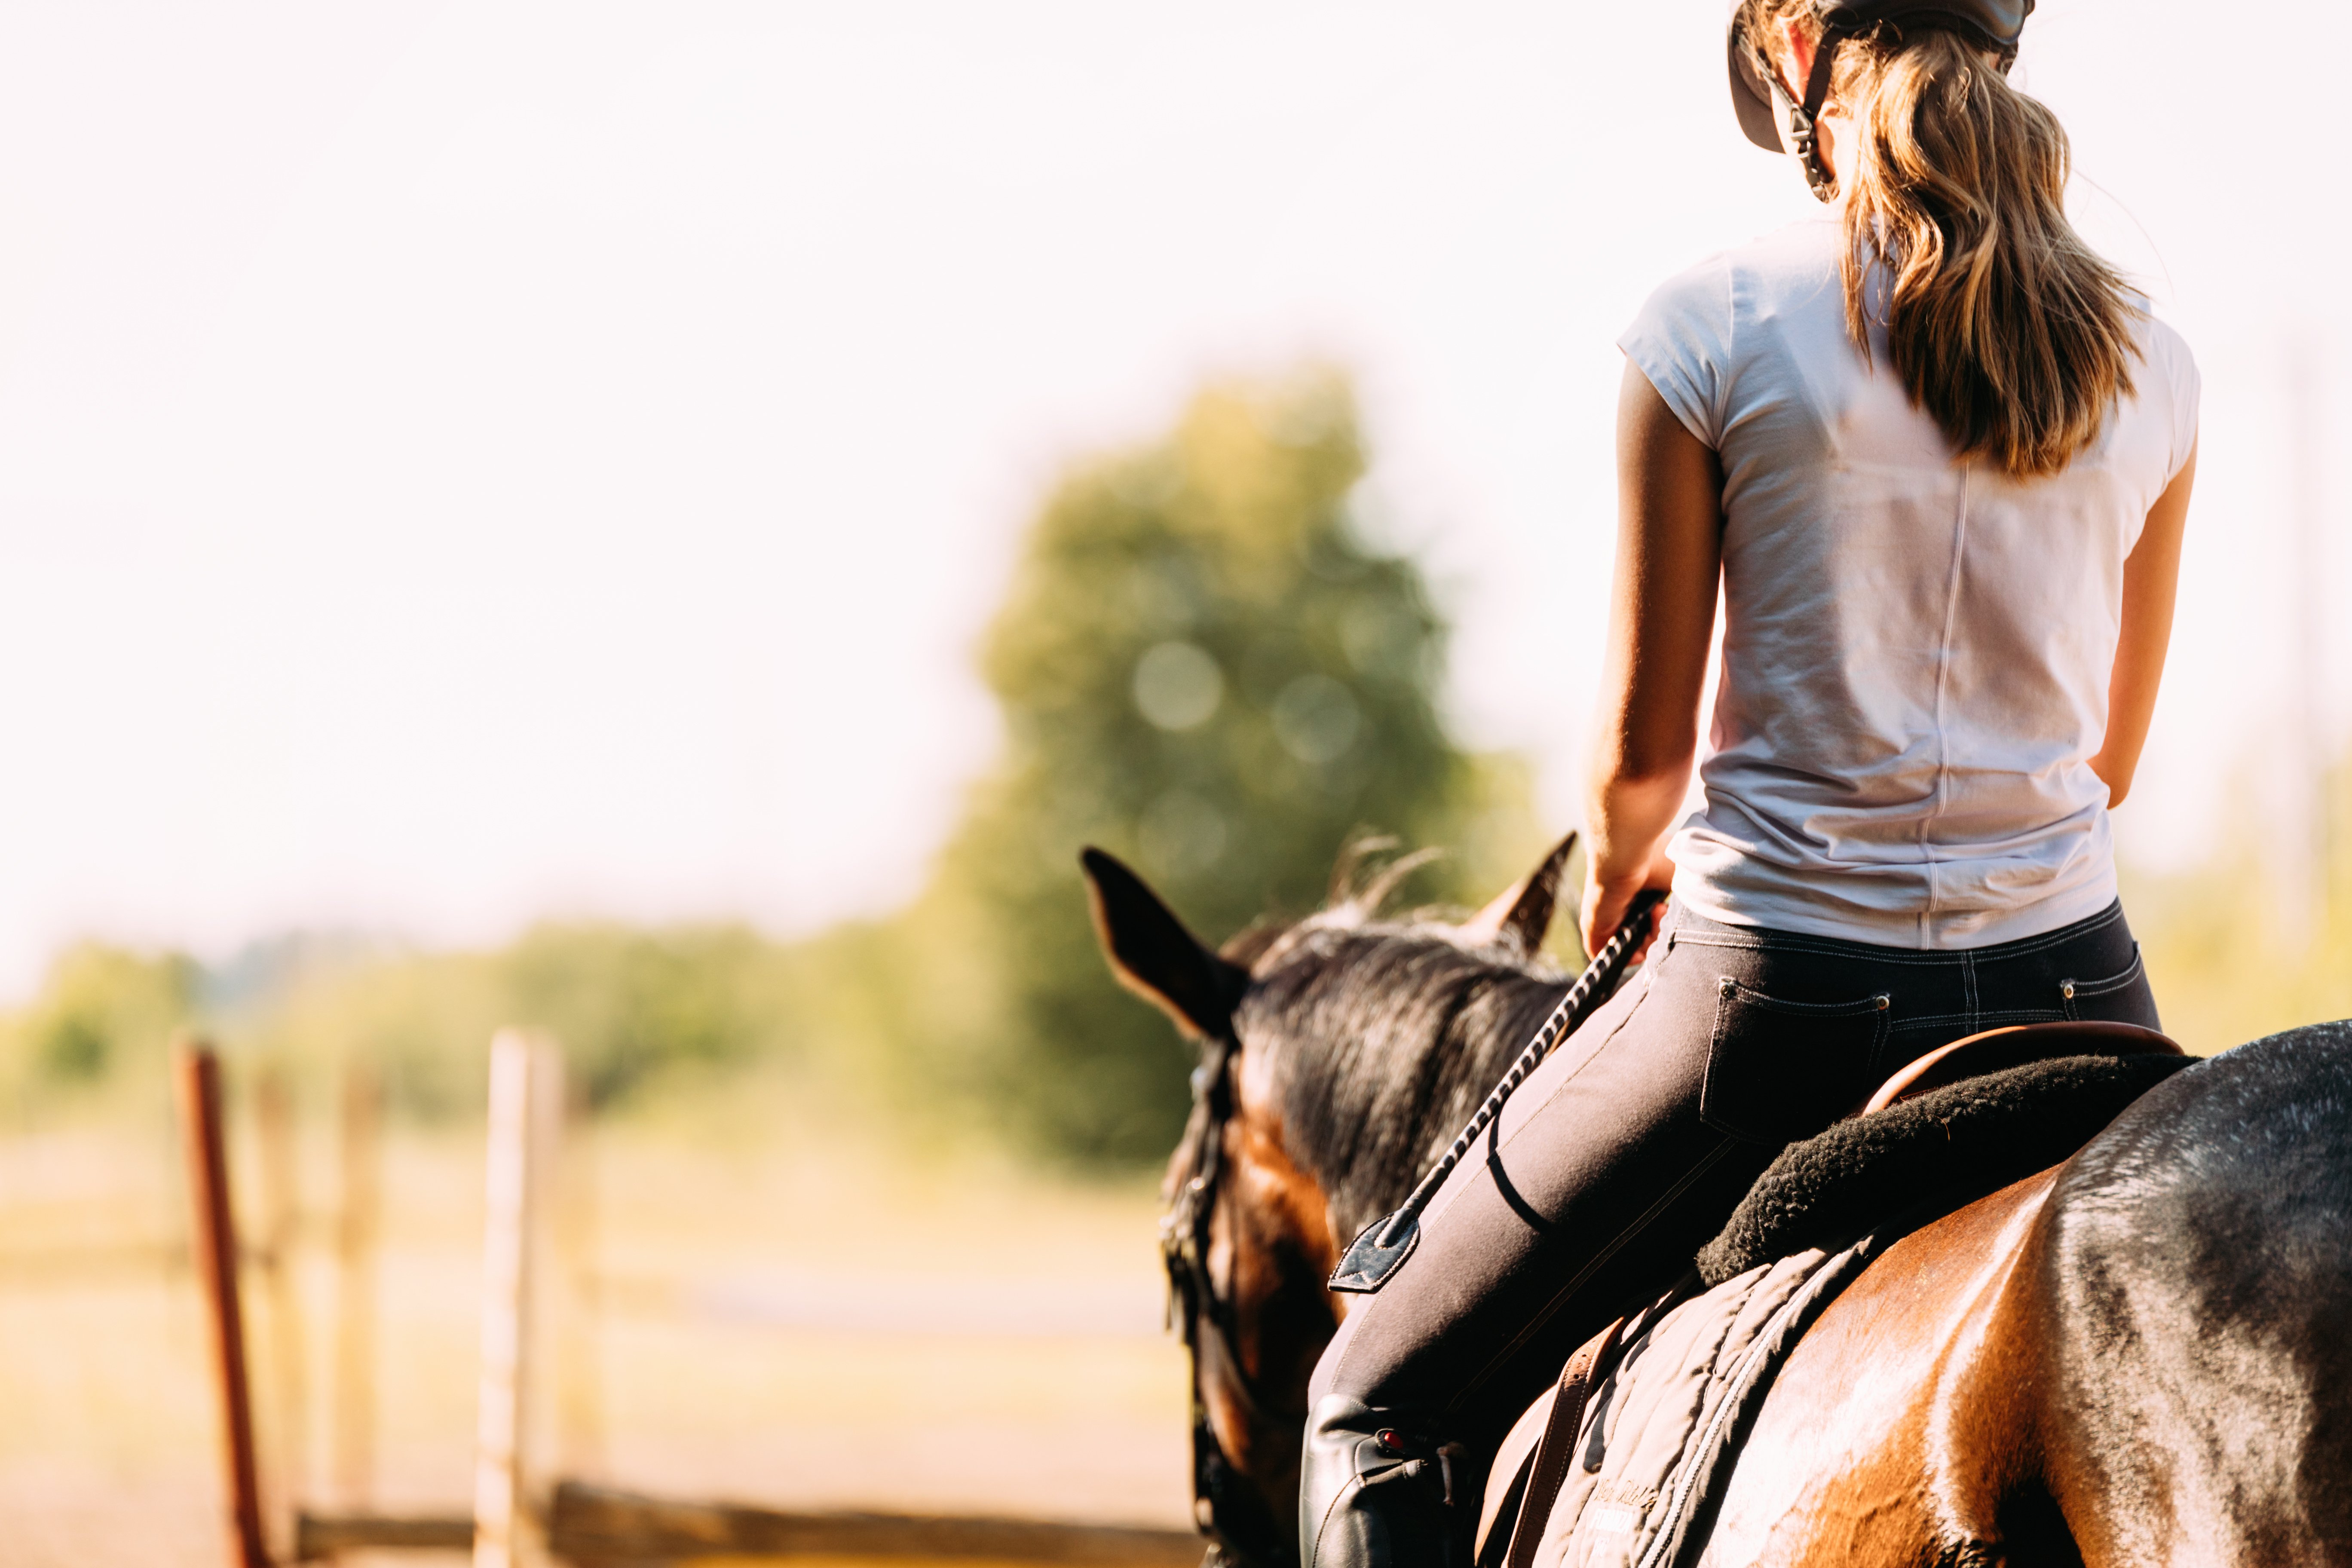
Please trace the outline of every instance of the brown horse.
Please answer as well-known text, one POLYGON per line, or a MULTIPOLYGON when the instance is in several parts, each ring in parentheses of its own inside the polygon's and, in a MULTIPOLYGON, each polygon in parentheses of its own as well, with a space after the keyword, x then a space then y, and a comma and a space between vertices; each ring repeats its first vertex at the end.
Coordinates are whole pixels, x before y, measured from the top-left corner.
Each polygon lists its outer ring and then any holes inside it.
MULTIPOLYGON (((2073 1159, 1917 1230, 1885 1252, 1807 1332, 1763 1404, 1717 1514, 1703 1563, 1887 1564, 2352 1563, 2352 1026, 2339 1023, 2274 1037, 2189 1068, 2142 1099, 2073 1159)), ((1294 927, 1255 932, 1212 954, 1115 860, 1088 856, 1098 922, 1118 973, 1205 1042, 1193 1122, 1170 1169, 1171 1272, 1195 1358, 1197 1488, 1214 1556, 1251 1565, 1289 1563, 1305 1383, 1343 1307, 1321 1286, 1344 1239, 1400 1200, 1566 985, 1529 957, 1548 922, 1565 844, 1526 883, 1464 925, 1377 920, 1381 884, 1294 927)))
POLYGON ((1398 1204, 1444 1148, 1567 989, 1570 979, 1538 959, 1573 835, 1526 878, 1466 921, 1381 919, 1381 905, 1421 857, 1405 857, 1354 886, 1361 852, 1344 856, 1328 908, 1290 926, 1255 926, 1215 952, 1196 940, 1129 869, 1097 849, 1083 858, 1099 932, 1116 973, 1202 1044, 1192 1119, 1167 1172, 1163 1231, 1175 1307, 1194 1360, 1195 1509, 1214 1556, 1235 1568, 1274 1568, 1297 1562, 1297 1486, 1308 1374, 1337 1328, 1345 1300, 1323 1286, 1348 1239, 1398 1204))
POLYGON ((2292 1030, 2198 1064, 2147 1093, 2068 1162, 1996 1193, 1896 1242, 1807 1331, 1765 1401, 1735 1470, 1703 1562, 1748 1564, 2340 1564, 2352 1563, 2352 1024, 2292 1030))

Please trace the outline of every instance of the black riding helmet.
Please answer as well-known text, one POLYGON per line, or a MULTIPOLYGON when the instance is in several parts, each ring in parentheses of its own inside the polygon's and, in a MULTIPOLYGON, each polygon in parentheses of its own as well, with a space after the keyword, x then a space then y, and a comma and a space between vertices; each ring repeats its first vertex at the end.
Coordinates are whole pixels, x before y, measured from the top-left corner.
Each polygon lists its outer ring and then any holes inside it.
POLYGON ((1766 71, 1757 59, 1765 41, 1747 39, 1740 26, 1740 6, 1735 4, 1727 41, 1731 96, 1741 128, 1752 143, 1772 152, 1785 150, 1780 126, 1787 125, 1786 148, 1798 157, 1816 196, 1825 202, 1832 198, 1833 182, 1819 156, 1812 126, 1828 92, 1833 58, 1839 43, 1884 24, 1954 31, 1997 53, 2003 72, 2015 58, 2020 35, 2036 0, 1811 0, 1822 34, 1801 104, 1791 101, 1776 71, 1766 71))

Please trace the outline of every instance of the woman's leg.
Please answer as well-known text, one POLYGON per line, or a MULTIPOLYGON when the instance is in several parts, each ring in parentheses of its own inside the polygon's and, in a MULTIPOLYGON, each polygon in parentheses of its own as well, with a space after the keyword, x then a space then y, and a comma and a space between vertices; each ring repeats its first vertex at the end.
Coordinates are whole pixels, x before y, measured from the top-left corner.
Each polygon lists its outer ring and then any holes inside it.
POLYGON ((1314 1376, 1302 1486, 1302 1559, 1307 1567, 1444 1564, 1466 1542, 1486 1457, 1506 1428, 1578 1342, 1626 1299, 1672 1280, 1774 1152, 1704 1126, 1697 1114, 1715 1002, 1704 978, 1663 944, 1654 962, 1522 1084, 1486 1143, 1459 1166, 1423 1218, 1418 1247, 1379 1294, 1350 1299, 1349 1315, 1314 1376))

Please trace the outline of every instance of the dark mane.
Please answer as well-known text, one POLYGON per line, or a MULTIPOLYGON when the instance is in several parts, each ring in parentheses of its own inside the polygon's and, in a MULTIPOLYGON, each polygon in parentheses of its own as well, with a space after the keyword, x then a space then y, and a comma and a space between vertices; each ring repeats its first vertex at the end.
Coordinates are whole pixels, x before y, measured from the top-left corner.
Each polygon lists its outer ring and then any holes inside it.
POLYGON ((1368 921, 1346 906, 1290 929, 1260 949, 1253 984, 1235 1015, 1237 1031, 1250 1051, 1264 1051, 1273 1072, 1291 1156, 1322 1185, 1341 1243, 1399 1203, 1454 1137, 1567 987, 1567 979, 1547 965, 1528 963, 1507 942, 1465 948, 1445 926, 1368 921))

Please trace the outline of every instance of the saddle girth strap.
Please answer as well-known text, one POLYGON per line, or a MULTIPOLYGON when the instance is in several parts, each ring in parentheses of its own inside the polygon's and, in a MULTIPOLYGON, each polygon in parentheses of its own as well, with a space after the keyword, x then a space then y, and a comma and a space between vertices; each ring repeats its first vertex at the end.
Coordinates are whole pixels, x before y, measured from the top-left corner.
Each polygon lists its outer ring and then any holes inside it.
POLYGON ((1556 1396, 1535 1455, 1504 1563, 1504 1568, 1532 1568, 1536 1550, 1576 1453, 1583 1415, 1592 1393, 1615 1352, 1626 1320, 1621 1316, 1578 1350, 1564 1366, 1556 1396))

